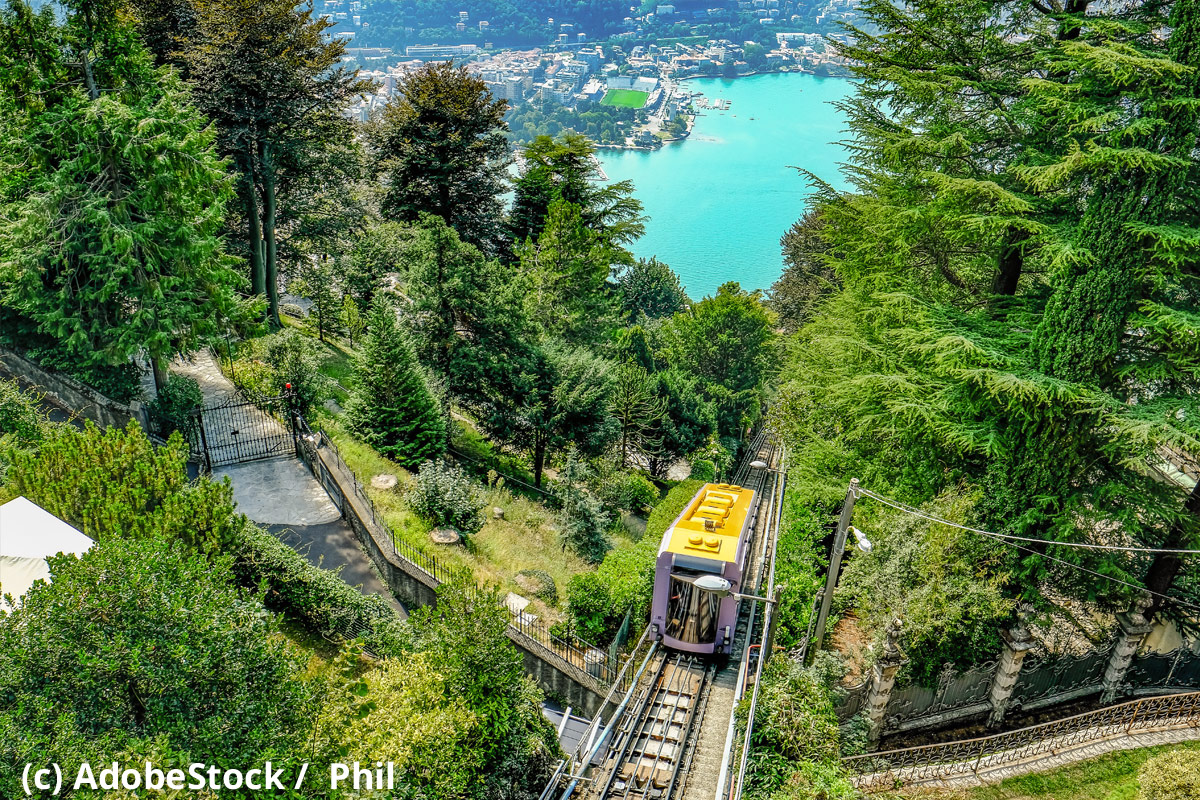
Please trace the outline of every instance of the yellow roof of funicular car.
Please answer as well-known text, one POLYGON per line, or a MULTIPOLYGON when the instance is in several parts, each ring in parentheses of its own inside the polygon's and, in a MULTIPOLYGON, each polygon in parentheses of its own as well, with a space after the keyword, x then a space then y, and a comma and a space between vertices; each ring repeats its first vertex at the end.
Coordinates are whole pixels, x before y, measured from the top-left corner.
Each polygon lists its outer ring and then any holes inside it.
POLYGON ((738 539, 751 507, 754 491, 736 485, 707 483, 695 496, 672 531, 667 548, 668 552, 688 555, 728 562, 736 561, 738 539))

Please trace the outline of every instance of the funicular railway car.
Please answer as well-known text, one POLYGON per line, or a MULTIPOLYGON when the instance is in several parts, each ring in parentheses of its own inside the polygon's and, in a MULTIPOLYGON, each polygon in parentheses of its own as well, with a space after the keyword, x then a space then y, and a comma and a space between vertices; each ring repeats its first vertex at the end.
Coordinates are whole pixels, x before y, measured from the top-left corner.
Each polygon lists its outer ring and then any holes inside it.
POLYGON ((706 591, 694 584, 702 576, 717 576, 727 581, 732 591, 740 591, 757 498, 755 491, 735 485, 707 483, 703 486, 664 534, 657 558, 651 617, 651 633, 667 647, 694 653, 730 653, 737 623, 737 600, 727 592, 706 591))

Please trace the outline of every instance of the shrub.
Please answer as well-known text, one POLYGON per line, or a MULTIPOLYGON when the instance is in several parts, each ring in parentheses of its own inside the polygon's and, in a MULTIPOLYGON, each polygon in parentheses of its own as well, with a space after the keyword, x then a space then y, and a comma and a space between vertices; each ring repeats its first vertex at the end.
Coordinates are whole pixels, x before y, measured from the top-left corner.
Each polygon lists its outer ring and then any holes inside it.
POLYGON ((411 635, 407 625, 383 598, 373 595, 365 596, 338 576, 337 572, 312 566, 300 554, 271 534, 242 517, 227 549, 234 558, 232 571, 243 586, 266 588, 264 602, 273 609, 284 612, 310 629, 326 637, 361 638, 370 651, 381 656, 397 656, 411 649, 411 635))
MULTIPOLYGON (((768 797, 785 800, 850 800, 857 796, 839 763, 840 751, 838 723, 830 693, 821 673, 784 657, 775 657, 766 668, 756 710, 751 761, 750 794, 755 797, 768 797)), ((745 702, 739 712, 744 715, 748 711, 745 702)))
POLYGON ((285 315, 297 319, 302 319, 305 315, 303 310, 299 305, 292 303, 284 303, 280 305, 280 312, 285 315))
POLYGON ((603 486, 603 499, 620 509, 634 513, 642 513, 656 504, 659 498, 658 488, 647 478, 638 472, 619 472, 610 477, 603 486))
POLYGON ((1143 763, 1139 770, 1138 776, 1140 788, 1137 800, 1193 800, 1200 797, 1200 750, 1173 750, 1154 756, 1143 763))
POLYGON ((562 481, 556 492, 561 506, 558 516, 560 531, 559 536, 564 549, 569 548, 590 563, 599 563, 611 547, 606 531, 610 518, 602 509, 599 501, 587 492, 582 483, 588 476, 585 465, 572 455, 562 474, 562 481))
POLYGON ((48 421, 45 415, 38 406, 39 396, 32 393, 22 392, 15 380, 0 380, 0 436, 10 435, 16 443, 23 445, 35 443, 46 433, 48 421))
POLYGON ((632 610, 633 627, 638 628, 647 619, 652 596, 654 567, 663 534, 703 484, 695 481, 684 481, 673 488, 651 513, 645 534, 634 547, 609 551, 595 573, 583 573, 572 578, 567 587, 568 610, 574 620, 576 628, 592 642, 611 640, 627 611, 632 610))
POLYGON ((689 477, 693 480, 705 482, 711 482, 715 481, 716 475, 716 465, 712 460, 700 458, 692 462, 691 467, 691 472, 689 477))
POLYGON ((252 401, 276 396, 285 392, 289 382, 299 411, 305 416, 331 396, 331 383, 320 371, 320 353, 311 338, 293 329, 286 328, 275 333, 249 341, 246 355, 234 364, 232 380, 252 401))
POLYGON ((412 489, 408 492, 407 501, 411 509, 419 516, 435 526, 450 526, 467 535, 477 533, 485 523, 482 513, 485 504, 482 495, 473 482, 459 466, 440 460, 424 462, 421 466, 412 489))
MULTIPOLYGON (((1010 620, 1015 604, 1006 591, 1007 553, 981 537, 942 525, 932 525, 911 515, 888 510, 856 522, 875 544, 871 553, 849 552, 835 600, 839 606, 855 608, 862 626, 881 642, 886 623, 895 616, 904 619, 904 652, 909 661, 901 671, 901 679, 936 687, 939 672, 947 661, 964 668, 996 656, 1000 649, 999 629, 1010 620)), ((951 488, 924 506, 936 516, 958 522, 970 522, 977 495, 951 488)))
POLYGON ((157 396, 148 405, 148 411, 155 422, 161 435, 166 436, 177 429, 187 436, 195 425, 195 411, 203 404, 204 398, 198 382, 190 377, 171 373, 166 383, 158 392, 157 396))

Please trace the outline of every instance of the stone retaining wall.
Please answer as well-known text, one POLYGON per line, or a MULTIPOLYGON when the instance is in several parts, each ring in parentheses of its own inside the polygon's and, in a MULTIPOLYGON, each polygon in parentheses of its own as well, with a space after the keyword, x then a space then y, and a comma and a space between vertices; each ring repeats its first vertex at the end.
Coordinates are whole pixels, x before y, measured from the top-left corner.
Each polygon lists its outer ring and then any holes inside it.
POLYGON ((57 404, 102 427, 125 427, 131 419, 137 420, 144 429, 149 429, 149 415, 144 405, 136 401, 126 404, 110 399, 92 388, 63 373, 46 369, 28 360, 12 350, 0 347, 0 365, 10 373, 23 379, 48 396, 57 404))
MULTIPOLYGON (((302 441, 304 459, 312 465, 320 464, 320 469, 334 485, 341 499, 337 504, 385 582, 406 607, 413 608, 435 604, 438 581, 414 564, 396 554, 389 532, 373 522, 370 511, 354 489, 354 477, 345 473, 326 449, 302 441)), ((522 652, 526 672, 546 692, 587 716, 594 716, 601 707, 605 694, 604 688, 599 682, 534 639, 510 625, 506 632, 509 638, 522 652)))

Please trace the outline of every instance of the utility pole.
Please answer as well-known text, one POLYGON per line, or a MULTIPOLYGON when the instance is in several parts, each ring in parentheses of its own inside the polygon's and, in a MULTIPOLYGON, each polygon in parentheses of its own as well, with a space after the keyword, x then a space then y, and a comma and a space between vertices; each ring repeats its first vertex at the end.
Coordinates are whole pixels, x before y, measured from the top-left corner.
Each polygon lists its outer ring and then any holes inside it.
POLYGON ((855 477, 850 483, 839 520, 822 601, 817 621, 814 646, 809 651, 809 662, 822 645, 828 616, 834 591, 839 575, 842 557, 844 552, 855 502, 857 498, 859 482, 855 477))

